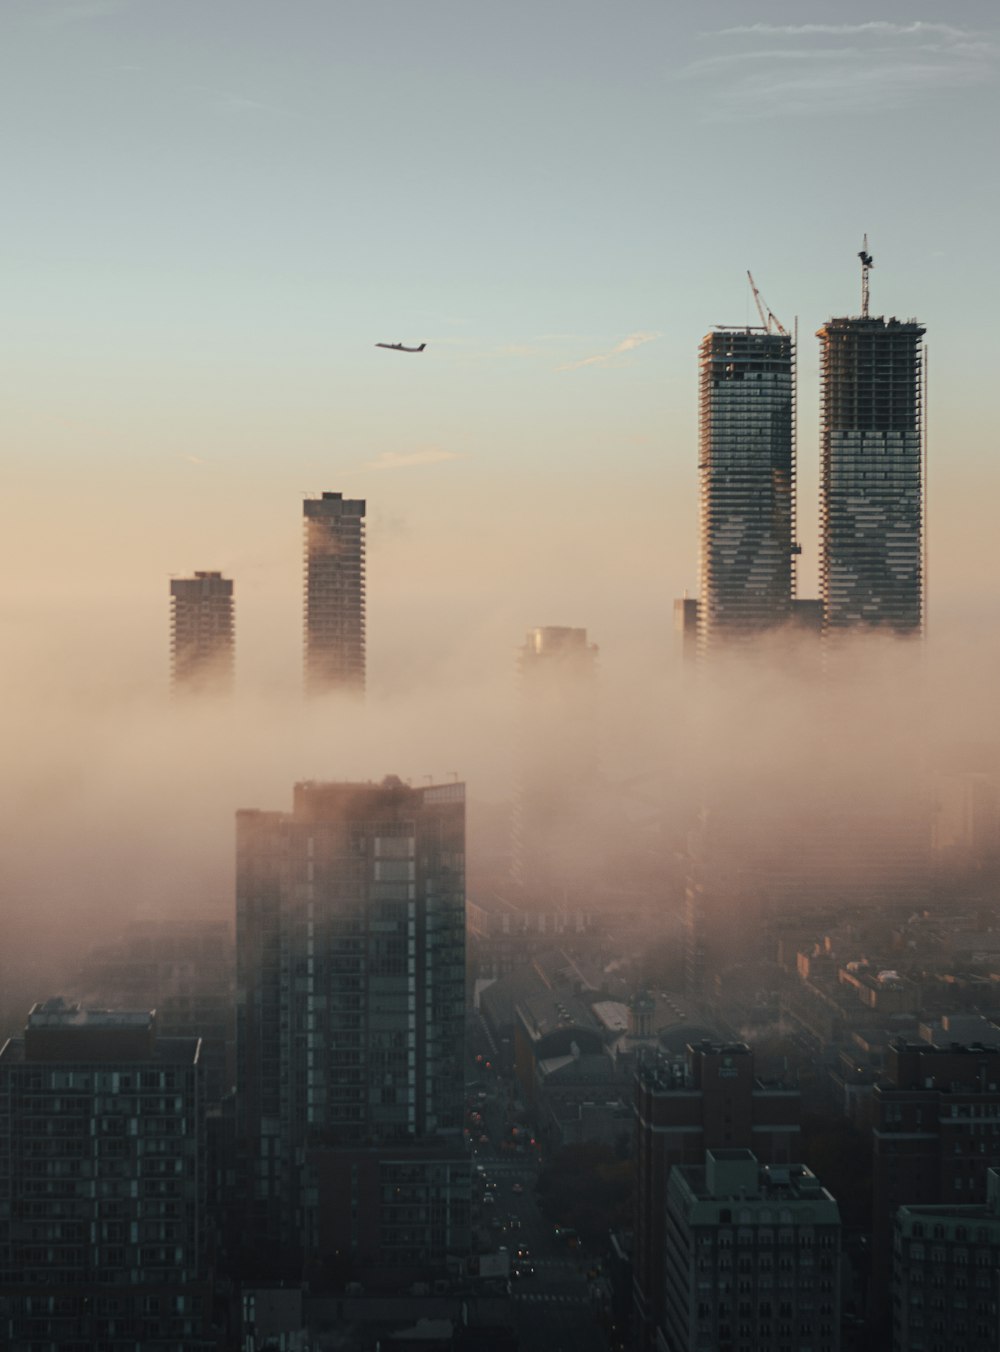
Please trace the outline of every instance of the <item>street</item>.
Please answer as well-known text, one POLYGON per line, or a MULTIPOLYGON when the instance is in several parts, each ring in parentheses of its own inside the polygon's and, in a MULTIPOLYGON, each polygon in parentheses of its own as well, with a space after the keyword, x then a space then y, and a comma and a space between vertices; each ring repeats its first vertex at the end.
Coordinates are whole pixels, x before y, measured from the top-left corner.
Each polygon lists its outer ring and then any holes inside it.
POLYGON ((554 1225, 543 1217, 536 1202, 537 1157, 534 1152, 512 1154, 501 1151, 501 1143, 509 1137, 510 1084, 485 1067, 488 1054, 472 1026, 466 1085, 484 1084, 484 1089, 471 1089, 466 1098, 482 1121, 474 1124, 476 1179, 472 1208, 478 1215, 481 1251, 496 1253, 506 1248, 511 1262, 510 1298, 522 1352, 607 1352, 608 1341, 596 1316, 600 1310, 603 1284, 588 1279, 587 1274, 601 1256, 567 1248, 566 1241, 555 1238, 554 1225), (518 1249, 528 1249, 528 1258, 518 1261, 518 1249), (513 1275, 520 1266, 526 1275, 513 1275))

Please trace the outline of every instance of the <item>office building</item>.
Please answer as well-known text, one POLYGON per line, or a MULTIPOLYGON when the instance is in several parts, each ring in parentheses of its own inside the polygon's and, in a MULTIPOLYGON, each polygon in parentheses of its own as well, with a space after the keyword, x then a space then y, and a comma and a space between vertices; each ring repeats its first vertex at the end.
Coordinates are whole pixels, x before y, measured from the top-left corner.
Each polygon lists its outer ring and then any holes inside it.
POLYGON ((639 1348, 652 1348, 664 1318, 667 1189, 672 1168, 679 1165, 704 1165, 705 1150, 752 1149, 762 1164, 787 1165, 798 1156, 800 1097, 798 1091, 762 1081, 755 1076, 753 1051, 745 1044, 721 1045, 704 1042, 689 1045, 681 1060, 660 1056, 640 1063, 636 1073, 634 1106, 637 1169, 634 1259, 634 1308, 639 1348))
POLYGON ((198 571, 190 578, 174 578, 170 583, 171 619, 172 687, 175 693, 202 692, 228 693, 232 690, 234 671, 234 615, 233 582, 218 572, 198 571))
POLYGON ((820 571, 825 636, 856 628, 879 628, 898 635, 919 635, 923 621, 923 496, 925 492, 923 430, 923 327, 917 322, 865 315, 860 318, 832 318, 817 331, 821 346, 821 438, 820 571))
POLYGON ((697 609, 698 651, 703 656, 734 640, 751 638, 789 620, 794 592, 795 516, 794 395, 794 345, 790 335, 749 328, 738 330, 716 330, 706 335, 700 346, 700 421, 699 444, 700 512, 699 600, 697 609))
POLYGON ((903 1205, 895 1212, 892 1299, 893 1307, 893 1352, 991 1352, 995 1352, 998 1344, 998 1273, 1000 1269, 1000 1172, 988 1170, 986 1201, 935 1205, 903 1205))
POLYGON ((729 1348, 734 1352, 783 1352, 788 1348, 808 1348, 812 1352, 838 1352, 840 1345, 839 1265, 841 1224, 837 1203, 807 1167, 797 1164, 763 1167, 749 1148, 706 1150, 703 1165, 677 1165, 671 1172, 667 1193, 665 1287, 665 1311, 660 1346, 667 1352, 693 1352, 697 1349, 729 1348))
POLYGON ((328 1270, 330 1254, 317 1248, 326 1234, 347 1235, 346 1257, 365 1258, 364 1237, 380 1227, 358 1207, 374 1207, 386 1228, 393 1192, 379 1189, 377 1179, 401 1160, 416 1174, 455 1165, 455 1184, 440 1195, 448 1215, 427 1217, 425 1237, 406 1249, 405 1261, 431 1265, 468 1241, 469 1165, 462 1138, 465 989, 464 786, 457 783, 414 789, 391 776, 380 784, 302 783, 295 786, 292 812, 241 811, 237 816, 237 1082, 241 1132, 250 1163, 246 1240, 264 1254, 328 1270), (340 1213, 323 1215, 326 1203, 340 1213), (332 1180, 328 1198, 322 1180, 332 1180))
POLYGON ((519 695, 519 738, 516 753, 512 840, 512 877, 532 903, 566 905, 593 876, 587 825, 597 787, 598 755, 597 646, 587 641, 587 629, 547 626, 530 630, 518 655, 519 695))
POLYGON ((897 1039, 888 1045, 885 1082, 874 1088, 873 1175, 873 1217, 871 1311, 878 1326, 888 1321, 888 1296, 892 1271, 893 1219, 898 1206, 947 1206, 986 1202, 988 1171, 1000 1168, 1000 1139, 995 1129, 1000 1117, 1000 1047, 977 1044, 939 1047, 897 1039))
POLYGON ((365 501, 345 499, 340 492, 324 492, 320 498, 306 499, 303 504, 305 568, 304 589, 304 674, 306 695, 332 693, 363 694, 365 686, 365 501))
POLYGON ((56 998, 31 1009, 23 1037, 10 1039, 0 1052, 0 1345, 17 1352, 59 1348, 61 1352, 134 1352, 182 1352, 209 1347, 210 1289, 206 1276, 205 1127, 198 1040, 159 1038, 153 1013, 85 1009, 56 998))

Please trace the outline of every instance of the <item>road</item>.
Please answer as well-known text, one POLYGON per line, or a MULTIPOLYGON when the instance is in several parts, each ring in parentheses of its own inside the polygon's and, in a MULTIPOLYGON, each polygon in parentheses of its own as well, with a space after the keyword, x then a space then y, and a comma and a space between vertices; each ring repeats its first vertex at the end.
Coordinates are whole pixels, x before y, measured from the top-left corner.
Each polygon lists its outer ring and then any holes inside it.
POLYGON ((475 1152, 481 1186, 474 1192, 474 1210, 478 1209, 482 1251, 508 1250, 513 1267, 518 1246, 528 1246, 534 1274, 510 1280, 511 1303, 522 1352, 607 1352, 608 1342, 598 1321, 600 1288, 585 1275, 595 1262, 595 1256, 568 1250, 564 1242, 555 1238, 552 1225, 542 1217, 535 1199, 536 1162, 532 1154, 502 1155, 499 1149, 507 1123, 509 1086, 473 1059, 478 1048, 473 1042, 466 1082, 485 1082, 486 1099, 475 1098, 488 1144, 478 1145, 475 1152), (495 1200, 485 1204, 486 1195, 495 1200))

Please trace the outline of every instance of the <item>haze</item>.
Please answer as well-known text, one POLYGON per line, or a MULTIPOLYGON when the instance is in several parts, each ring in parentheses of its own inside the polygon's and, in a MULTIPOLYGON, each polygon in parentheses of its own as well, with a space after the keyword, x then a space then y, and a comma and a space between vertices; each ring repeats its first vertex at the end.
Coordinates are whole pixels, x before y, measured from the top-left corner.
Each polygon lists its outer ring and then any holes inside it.
POLYGON ((996 176, 987 173, 997 112, 998 25, 992 4, 814 5, 718 3, 708 8, 639 2, 623 10, 582 0, 494 7, 430 3, 157 5, 148 0, 8 0, 0 17, 0 84, 7 204, 0 226, 4 263, 2 573, 4 799, 0 875, 7 967, 36 971, 133 916, 232 910, 232 817, 237 806, 286 807, 294 779, 462 776, 475 803, 503 805, 511 796, 515 649, 532 625, 584 625, 601 650, 601 745, 606 787, 647 777, 664 840, 680 840, 707 785, 806 783, 819 762, 878 793, 930 747, 995 741, 995 455, 996 176), (799 595, 816 594, 817 388, 815 329, 827 316, 858 310, 857 249, 866 230, 874 253, 873 312, 921 318, 931 344, 929 674, 910 681, 888 651, 866 652, 835 697, 780 646, 748 685, 712 692, 696 710, 671 640, 671 601, 696 584, 696 346, 706 328, 751 320, 747 266, 786 325, 799 318, 799 595), (368 702, 364 713, 301 704, 301 496, 327 488, 369 501, 368 702), (238 697, 230 707, 177 710, 167 702, 168 577, 214 567, 236 579, 238 697), (375 349, 376 341, 428 343, 419 358, 375 349))

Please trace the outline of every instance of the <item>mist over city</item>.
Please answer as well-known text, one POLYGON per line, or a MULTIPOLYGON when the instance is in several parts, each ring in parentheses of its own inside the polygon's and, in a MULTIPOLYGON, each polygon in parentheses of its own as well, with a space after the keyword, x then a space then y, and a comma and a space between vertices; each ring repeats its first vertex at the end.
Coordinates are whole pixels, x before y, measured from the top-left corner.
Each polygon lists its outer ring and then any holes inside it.
POLYGON ((0 640, 0 1347, 15 1352, 377 1352, 855 1352, 995 1349, 1000 1330, 1000 585, 996 579, 995 174, 1000 29, 987 1, 815 5, 526 3, 266 0, 8 0, 0 19, 5 165, 0 640))

